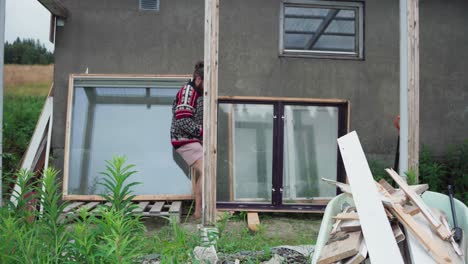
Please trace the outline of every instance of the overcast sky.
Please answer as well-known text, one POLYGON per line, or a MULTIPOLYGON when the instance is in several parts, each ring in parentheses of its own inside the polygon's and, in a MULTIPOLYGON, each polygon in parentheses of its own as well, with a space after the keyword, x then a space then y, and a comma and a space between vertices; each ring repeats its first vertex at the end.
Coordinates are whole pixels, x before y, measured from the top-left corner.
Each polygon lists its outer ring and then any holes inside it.
POLYGON ((9 42, 14 41, 17 37, 39 39, 46 47, 48 49, 52 51, 54 47, 49 41, 50 12, 45 8, 36 0, 6 0, 6 17, 5 40, 9 42))

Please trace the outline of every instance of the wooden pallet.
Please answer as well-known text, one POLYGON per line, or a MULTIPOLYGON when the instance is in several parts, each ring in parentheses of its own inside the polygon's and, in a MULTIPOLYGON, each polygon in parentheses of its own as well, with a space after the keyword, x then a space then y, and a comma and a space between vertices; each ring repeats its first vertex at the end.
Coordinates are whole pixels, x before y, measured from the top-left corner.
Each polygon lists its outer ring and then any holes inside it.
MULTIPOLYGON (((140 214, 145 217, 161 217, 159 216, 174 217, 179 222, 181 217, 182 207, 182 201, 138 201, 132 203, 138 206, 137 208, 133 210, 133 213, 140 214)), ((84 209, 91 213, 99 214, 100 205, 110 205, 110 203, 103 202, 99 201, 78 201, 70 204, 64 210, 64 215, 72 215, 79 211, 84 209)))

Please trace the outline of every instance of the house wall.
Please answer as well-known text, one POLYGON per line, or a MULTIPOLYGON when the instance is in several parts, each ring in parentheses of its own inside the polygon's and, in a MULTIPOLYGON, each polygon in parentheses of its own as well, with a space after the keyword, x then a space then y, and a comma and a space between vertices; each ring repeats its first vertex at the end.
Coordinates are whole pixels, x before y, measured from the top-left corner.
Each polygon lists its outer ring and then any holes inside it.
MULTIPOLYGON (((351 103, 351 130, 357 130, 368 157, 386 160, 388 165, 392 165, 397 139, 397 133, 392 121, 399 111, 399 21, 398 1, 379 0, 365 1, 365 60, 344 60, 278 57, 280 0, 220 0, 219 95, 281 96, 348 99, 351 103)), ((57 27, 55 55, 55 75, 53 148, 57 166, 62 169, 68 84, 68 76, 72 73, 83 73, 88 69, 89 73, 154 74, 190 74, 195 61, 203 58, 204 0, 161 0, 160 12, 139 12, 137 0, 62 0, 70 12, 64 27, 57 27)), ((467 76, 468 53, 465 49, 468 45, 468 36, 465 32, 465 26, 468 22, 468 2, 461 0, 421 0, 421 143, 429 146, 440 155, 449 144, 458 143, 467 138, 468 124, 467 76)))

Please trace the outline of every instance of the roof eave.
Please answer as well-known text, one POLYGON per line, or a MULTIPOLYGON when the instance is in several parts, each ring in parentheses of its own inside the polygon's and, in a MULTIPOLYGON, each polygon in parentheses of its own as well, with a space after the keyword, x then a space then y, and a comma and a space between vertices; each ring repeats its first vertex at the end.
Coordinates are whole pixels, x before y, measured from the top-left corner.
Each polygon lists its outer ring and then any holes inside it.
POLYGON ((65 18, 68 16, 68 9, 65 7, 63 5, 59 0, 38 0, 40 3, 54 15, 58 17, 65 18))

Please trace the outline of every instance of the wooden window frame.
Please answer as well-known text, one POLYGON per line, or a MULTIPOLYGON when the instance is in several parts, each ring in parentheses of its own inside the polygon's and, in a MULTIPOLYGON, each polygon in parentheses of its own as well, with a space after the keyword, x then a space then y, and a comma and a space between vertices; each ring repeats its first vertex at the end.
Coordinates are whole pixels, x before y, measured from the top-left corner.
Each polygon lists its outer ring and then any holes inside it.
MULTIPOLYGON (((339 124, 338 129, 338 136, 346 135, 350 129, 350 116, 351 106, 349 100, 337 99, 309 98, 275 97, 230 96, 218 96, 218 103, 230 103, 271 104, 275 107, 275 104, 287 105, 329 106, 333 106, 341 108, 339 112, 338 120, 339 124), (345 122, 342 121, 345 117, 345 122)), ((222 211, 228 211, 232 210, 241 211, 274 212, 299 212, 322 213, 331 198, 327 197, 316 197, 302 201, 298 200, 293 203, 283 203, 281 191, 273 191, 271 202, 266 203, 246 202, 237 201, 233 202, 216 202, 217 210, 222 211)), ((337 180, 341 182, 346 182, 346 175, 340 154, 337 146, 337 180)), ((277 186, 281 185, 284 175, 282 175, 282 166, 277 165, 273 170, 273 174, 272 184, 277 186), (281 171, 281 173, 274 173, 274 171, 281 171)), ((273 164, 284 164, 278 160, 283 160, 282 146, 277 150, 281 153, 273 153, 273 164)), ((282 127, 276 127, 276 134, 281 133, 282 127)), ((340 194, 341 190, 336 187, 336 194, 340 194)), ((283 142, 279 145, 285 144, 283 142)))
MULTIPOLYGON (((157 78, 158 79, 186 79, 188 80, 193 76, 189 75, 139 75, 109 74, 70 74, 69 77, 67 107, 66 119, 65 138, 64 158, 63 177, 63 189, 62 198, 63 200, 78 201, 104 201, 105 199, 99 195, 90 195, 68 194, 69 165, 70 145, 70 136, 72 116, 72 108, 74 89, 75 89, 74 84, 76 79, 97 80, 142 80, 148 79, 149 80, 157 78)), ((156 195, 136 195, 132 200, 136 201, 171 200, 189 200, 193 199, 193 195, 156 195)))

